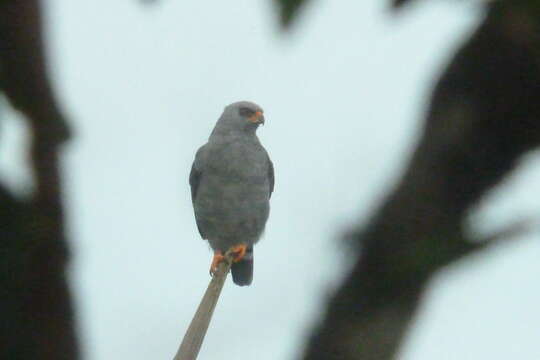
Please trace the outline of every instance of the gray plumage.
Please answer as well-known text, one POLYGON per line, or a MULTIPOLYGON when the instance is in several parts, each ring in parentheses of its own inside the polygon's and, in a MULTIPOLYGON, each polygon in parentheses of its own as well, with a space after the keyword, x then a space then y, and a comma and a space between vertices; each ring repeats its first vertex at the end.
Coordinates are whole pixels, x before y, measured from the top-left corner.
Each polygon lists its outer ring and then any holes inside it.
POLYGON ((212 249, 225 252, 233 246, 243 243, 249 247, 244 259, 234 264, 231 269, 234 282, 239 285, 248 285, 252 282, 253 262, 253 245, 258 241, 262 234, 269 215, 269 202, 274 186, 274 172, 273 165, 266 151, 257 138, 256 131, 259 125, 264 122, 263 110, 257 105, 246 101, 234 103, 226 107, 210 136, 208 142, 198 150, 190 174, 191 193, 197 226, 203 239, 207 239, 212 249))

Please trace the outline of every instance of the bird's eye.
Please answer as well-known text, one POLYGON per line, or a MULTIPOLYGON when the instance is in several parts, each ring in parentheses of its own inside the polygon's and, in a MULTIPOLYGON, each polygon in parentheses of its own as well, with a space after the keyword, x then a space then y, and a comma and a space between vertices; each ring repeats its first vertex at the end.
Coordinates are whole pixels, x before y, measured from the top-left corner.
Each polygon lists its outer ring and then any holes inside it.
POLYGON ((250 117, 254 115, 255 115, 255 111, 251 109, 243 107, 245 108, 239 108, 239 114, 244 117, 250 117))

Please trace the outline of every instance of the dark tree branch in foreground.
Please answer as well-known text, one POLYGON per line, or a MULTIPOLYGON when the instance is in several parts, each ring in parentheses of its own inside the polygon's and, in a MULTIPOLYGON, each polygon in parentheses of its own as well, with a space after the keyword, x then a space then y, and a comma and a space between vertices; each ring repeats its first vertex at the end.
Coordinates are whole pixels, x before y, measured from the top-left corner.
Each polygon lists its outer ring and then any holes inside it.
MULTIPOLYGON (((464 231, 467 212, 485 193, 513 170, 521 155, 540 145, 540 12, 525 1, 499 1, 491 5, 483 23, 456 55, 435 88, 422 136, 403 178, 367 226, 356 235, 360 248, 355 267, 328 304, 326 316, 314 333, 304 356, 306 360, 354 360, 394 359, 430 279, 440 269, 471 253, 487 247, 485 243, 480 246, 464 231)), ((500 241, 500 236, 494 236, 492 240, 500 241)))
POLYGON ((78 353, 73 322, 72 307, 65 276, 65 269, 68 255, 64 236, 58 156, 59 147, 68 137, 67 126, 52 92, 45 65, 40 4, 37 0, 1 0, 0 5, 0 87, 13 106, 25 115, 31 138, 30 159, 36 186, 30 199, 18 199, 0 186, 1 207, 0 212, 0 316, 2 323, 0 338, 0 359, 42 359, 46 360, 77 359, 78 353))

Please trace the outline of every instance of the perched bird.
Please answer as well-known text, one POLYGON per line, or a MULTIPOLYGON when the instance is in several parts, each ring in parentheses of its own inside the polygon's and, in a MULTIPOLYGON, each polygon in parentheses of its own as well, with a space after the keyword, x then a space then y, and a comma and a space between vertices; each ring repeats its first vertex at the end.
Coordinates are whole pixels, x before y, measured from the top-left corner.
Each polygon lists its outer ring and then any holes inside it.
POLYGON ((234 283, 242 286, 251 284, 253 276, 253 245, 260 239, 269 215, 269 202, 274 186, 274 170, 272 161, 256 135, 257 128, 265 122, 263 111, 259 106, 250 102, 242 101, 228 105, 217 122, 206 144, 197 151, 189 179, 194 210, 197 226, 202 238, 207 240, 214 251, 214 255, 210 269, 211 275, 215 272, 219 263, 224 259, 225 252, 232 249, 234 256, 231 271, 234 283))

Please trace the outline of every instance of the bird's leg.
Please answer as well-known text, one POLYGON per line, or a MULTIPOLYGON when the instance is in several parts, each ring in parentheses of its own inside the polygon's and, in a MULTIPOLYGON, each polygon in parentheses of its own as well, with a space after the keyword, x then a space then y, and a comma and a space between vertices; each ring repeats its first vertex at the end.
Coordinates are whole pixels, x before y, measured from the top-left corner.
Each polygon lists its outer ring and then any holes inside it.
POLYGON ((233 262, 239 262, 245 256, 247 249, 247 245, 242 243, 241 243, 230 248, 229 250, 232 254, 234 256, 233 258, 233 262))
POLYGON ((213 276, 216 272, 220 263, 223 261, 224 261, 225 258, 220 250, 215 250, 210 269, 210 275, 213 276))

